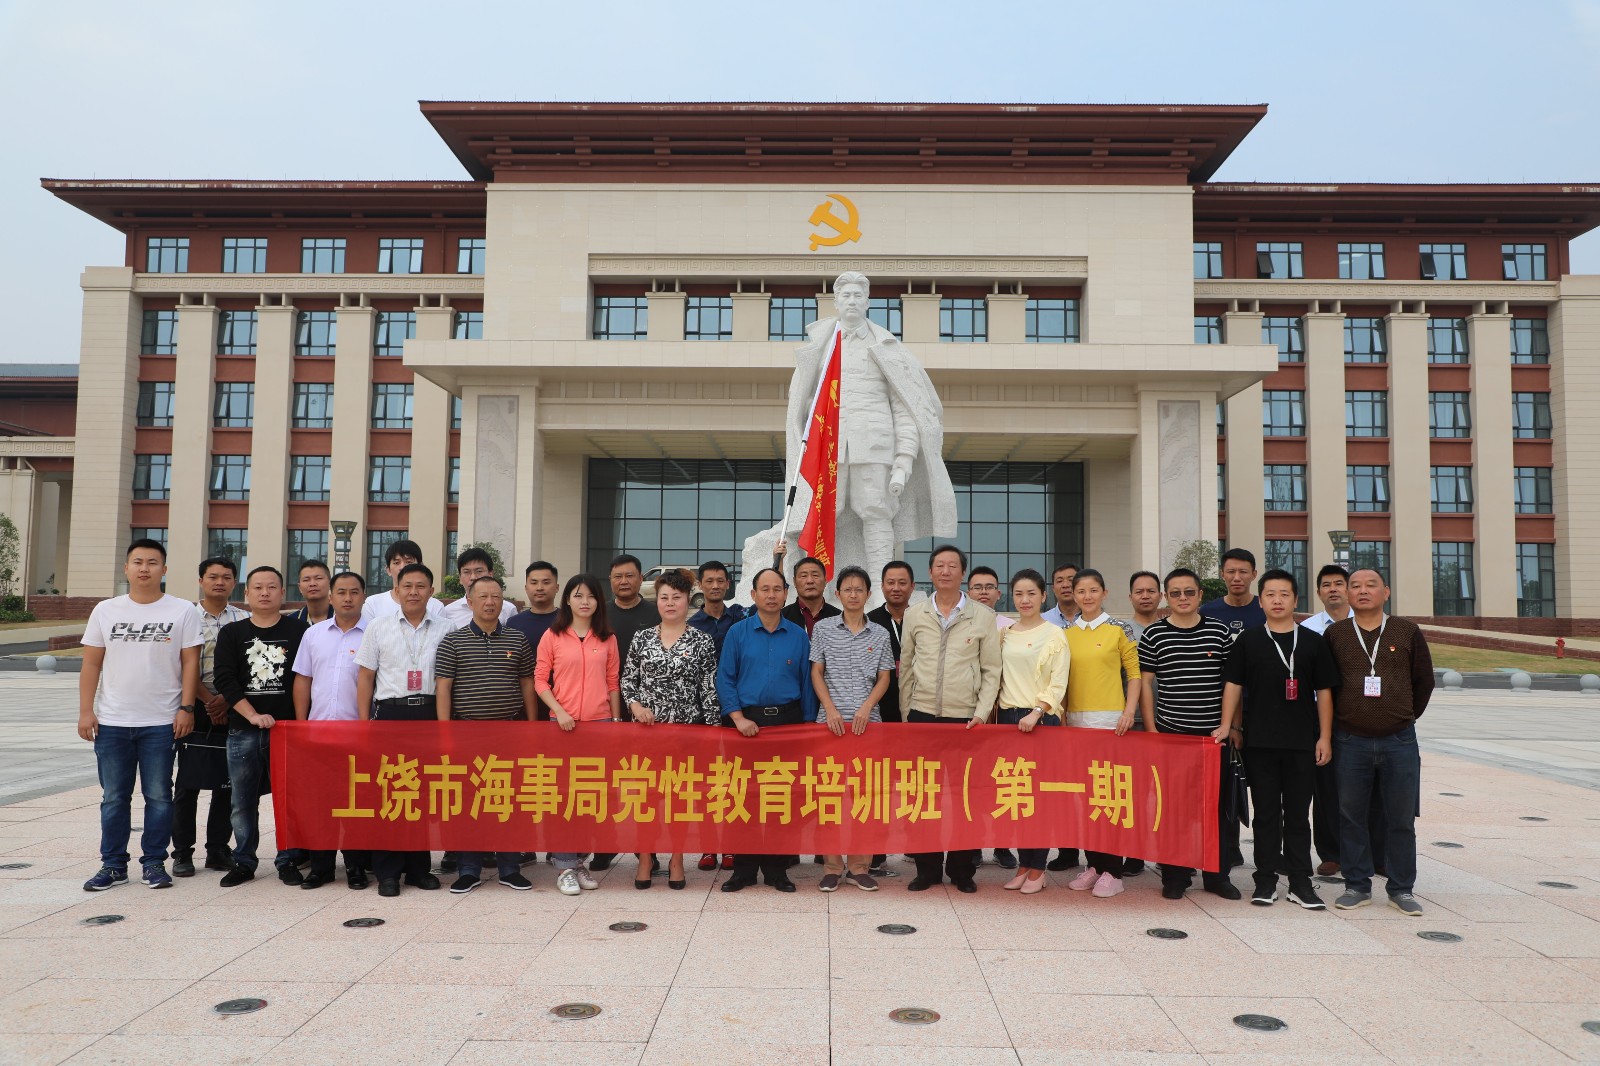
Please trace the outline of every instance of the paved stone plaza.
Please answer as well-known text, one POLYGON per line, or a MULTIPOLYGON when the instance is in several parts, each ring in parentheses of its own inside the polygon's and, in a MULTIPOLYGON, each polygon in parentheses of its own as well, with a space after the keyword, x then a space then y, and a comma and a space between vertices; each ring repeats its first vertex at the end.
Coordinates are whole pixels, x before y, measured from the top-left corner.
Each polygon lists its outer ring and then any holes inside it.
POLYGON ((1418 893, 1428 913, 1414 920, 1380 905, 1349 913, 1225 902, 1196 891, 1185 902, 1162 901, 1153 872, 1131 879, 1124 895, 1103 901, 1068 891, 1057 874, 1049 891, 1028 899, 1000 891, 1000 870, 982 868, 979 894, 906 893, 902 876, 877 894, 816 892, 817 866, 797 868, 798 895, 757 888, 726 896, 692 868, 688 891, 633 890, 631 861, 604 875, 601 890, 571 899, 555 892, 549 866, 529 867, 537 891, 517 894, 488 883, 468 896, 410 890, 390 901, 336 884, 309 893, 266 878, 225 891, 212 871, 158 893, 133 885, 91 897, 79 886, 94 871, 98 820, 92 753, 73 733, 77 678, 7 675, 0 685, 0 864, 31 864, 0 873, 0 1064, 21 1063, 474 1063, 829 1063, 1150 1063, 1600 1061, 1600 1038, 1580 1026, 1600 1016, 1600 697, 1441 692, 1420 724, 1425 752, 1418 893), (239 997, 264 997, 267 1008, 244 1017, 218 1017, 212 1005, 239 997), (593 1020, 554 1021, 548 1009, 575 1000, 603 1008, 593 1020), (1251 1012, 1287 1021, 1285 1032, 1246 1032, 1232 1018, 1251 1012), (898 1025, 887 1016, 898 1007, 928 1008, 942 1017, 930 1025, 898 1025), (1145 935, 1152 926, 1182 928, 1188 939, 1167 942, 1145 935), (916 926, 914 935, 886 936, 874 928, 890 921, 916 926), (347 918, 382 916, 381 928, 345 929, 347 918), (1459 944, 1420 939, 1424 930, 1459 934, 1459 944), (116 925, 84 926, 85 917, 123 914, 116 925), (610 932, 623 920, 646 923, 643 932, 610 932))

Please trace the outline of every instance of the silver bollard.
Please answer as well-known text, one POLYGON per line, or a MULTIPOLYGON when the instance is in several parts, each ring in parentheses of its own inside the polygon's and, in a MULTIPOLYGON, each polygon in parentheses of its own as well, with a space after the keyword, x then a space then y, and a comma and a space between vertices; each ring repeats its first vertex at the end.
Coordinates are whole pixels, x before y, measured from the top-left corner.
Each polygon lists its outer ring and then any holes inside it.
POLYGON ((1448 690, 1461 690, 1463 686, 1463 678, 1460 673, 1454 670, 1447 670, 1443 673, 1442 680, 1444 688, 1448 690))
POLYGON ((1595 693, 1600 693, 1600 675, 1589 673, 1581 676, 1579 682, 1581 691, 1592 694, 1595 693))
POLYGON ((1532 678, 1526 671, 1516 671, 1511 676, 1510 682, 1511 690, 1515 692, 1527 692, 1531 691, 1532 685, 1532 678))
POLYGON ((36 660, 36 671, 41 674, 56 674, 57 660, 53 655, 46 654, 39 656, 36 660))

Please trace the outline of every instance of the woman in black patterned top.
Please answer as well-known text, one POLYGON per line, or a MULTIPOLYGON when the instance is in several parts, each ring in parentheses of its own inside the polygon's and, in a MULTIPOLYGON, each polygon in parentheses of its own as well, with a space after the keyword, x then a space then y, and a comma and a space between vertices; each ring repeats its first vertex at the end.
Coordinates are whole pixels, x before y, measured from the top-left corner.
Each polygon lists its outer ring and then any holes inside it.
MULTIPOLYGON (((720 726, 721 712, 715 685, 716 664, 714 639, 687 625, 692 582, 684 572, 673 570, 658 579, 656 589, 660 624, 638 631, 626 653, 621 680, 622 698, 635 722, 646 726, 660 723, 720 726)), ((671 855, 668 869, 670 889, 683 889, 686 884, 682 853, 671 855)), ((641 852, 634 887, 647 890, 651 884, 652 855, 641 852)))

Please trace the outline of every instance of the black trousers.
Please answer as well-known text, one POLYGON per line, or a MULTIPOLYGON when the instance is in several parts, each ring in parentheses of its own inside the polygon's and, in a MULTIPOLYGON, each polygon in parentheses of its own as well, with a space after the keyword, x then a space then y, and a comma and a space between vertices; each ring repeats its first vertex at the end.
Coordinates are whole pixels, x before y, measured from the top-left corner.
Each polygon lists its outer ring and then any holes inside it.
POLYGON ((1245 747, 1242 754, 1252 802, 1255 874, 1258 881, 1275 880, 1280 869, 1287 870, 1291 883, 1309 881, 1312 871, 1310 856, 1312 836, 1309 814, 1315 786, 1316 770, 1314 751, 1245 747))
MULTIPOLYGON (((330 879, 334 875, 336 851, 331 850, 325 851, 311 851, 311 872, 330 879)), ((373 864, 372 853, 365 850, 350 851, 345 849, 343 856, 347 872, 372 868, 373 864)))
POLYGON ((1084 850, 1084 865, 1102 874, 1109 873, 1118 878, 1122 876, 1126 863, 1125 858, 1106 853, 1084 850))
POLYGON ((1328 764, 1315 768, 1314 792, 1312 810, 1312 830, 1315 849, 1321 862, 1340 862, 1339 833, 1339 807, 1337 781, 1331 759, 1328 764))
MULTIPOLYGON (((940 884, 947 875, 954 884, 973 881, 981 850, 962 850, 949 852, 912 853, 911 857, 916 865, 918 879, 940 884)), ((906 716, 906 721, 912 723, 953 724, 964 728, 968 720, 942 717, 911 709, 906 716)))
MULTIPOLYGON (((431 851, 412 852, 380 851, 370 852, 370 865, 374 875, 379 881, 398 880, 403 877, 414 878, 431 873, 431 851)), ((415 706, 380 706, 375 709, 372 721, 378 723, 389 721, 433 721, 437 720, 436 707, 431 697, 426 704, 415 706)))
POLYGON ((782 855, 764 855, 738 854, 734 856, 733 869, 733 877, 750 882, 756 881, 758 872, 766 883, 771 884, 778 880, 787 878, 788 856, 782 855))
MULTIPOLYGON (((1229 856, 1238 851, 1240 843, 1240 824, 1236 818, 1230 818, 1226 812, 1222 791, 1229 784, 1225 772, 1219 781, 1218 811, 1219 829, 1219 873, 1202 872, 1202 883, 1209 885, 1226 881, 1230 867, 1229 856)), ((1195 872, 1194 868, 1174 866, 1160 863, 1163 884, 1190 885, 1195 872)), ((1219 759, 1225 757, 1227 749, 1219 745, 1217 749, 1219 759)))
MULTIPOLYGON (((197 841, 197 814, 200 789, 174 788, 174 817, 172 835, 172 848, 174 857, 191 858, 197 841)), ((224 856, 228 854, 232 828, 231 818, 232 798, 230 789, 212 789, 210 795, 205 841, 207 858, 224 856)))

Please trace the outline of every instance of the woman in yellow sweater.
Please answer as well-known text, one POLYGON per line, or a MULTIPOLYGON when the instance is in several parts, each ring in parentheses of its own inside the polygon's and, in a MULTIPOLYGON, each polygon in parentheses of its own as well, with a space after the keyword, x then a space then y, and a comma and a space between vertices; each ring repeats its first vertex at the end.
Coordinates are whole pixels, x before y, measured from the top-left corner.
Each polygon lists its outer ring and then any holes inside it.
MULTIPOLYGON (((1064 631, 1040 617, 1047 585, 1042 575, 1034 569, 1019 570, 1011 580, 1011 596, 1019 616, 1017 623, 1001 631, 1002 678, 999 699, 998 723, 1016 726, 1022 733, 1031 733, 1037 725, 1061 725, 1061 711, 1068 683, 1069 657, 1064 631)), ((1018 873, 1004 888, 1030 894, 1040 892, 1046 885, 1043 875, 1049 848, 1018 848, 1018 873)))
MULTIPOLYGON (((1139 704, 1141 684, 1138 651, 1120 624, 1102 609, 1106 591, 1100 572, 1086 568, 1075 576, 1072 593, 1080 609, 1079 617, 1064 630, 1073 665, 1065 700, 1065 725, 1083 728, 1114 729, 1120 737, 1133 725, 1139 704)), ((1124 858, 1103 853, 1085 851, 1085 870, 1068 885, 1072 890, 1091 890, 1094 896, 1107 897, 1122 893, 1124 858)))

